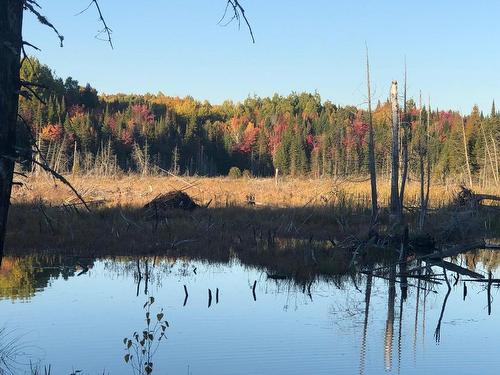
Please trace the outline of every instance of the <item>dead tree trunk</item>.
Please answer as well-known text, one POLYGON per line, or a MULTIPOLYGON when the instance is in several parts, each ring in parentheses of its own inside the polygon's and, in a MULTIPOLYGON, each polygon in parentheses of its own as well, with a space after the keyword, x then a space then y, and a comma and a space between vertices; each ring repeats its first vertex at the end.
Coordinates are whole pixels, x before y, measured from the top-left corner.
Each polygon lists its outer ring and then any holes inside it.
POLYGON ((22 45, 22 29, 23 1, 15 0, 1 0, 0 5, 0 258, 3 254, 5 237, 14 169, 15 151, 15 139, 18 108, 18 98, 20 86, 19 74, 20 68, 20 57, 22 45))
POLYGON ((372 211, 371 224, 372 230, 377 220, 378 212, 378 205, 376 173, 374 135, 372 116, 371 95, 370 70, 369 64, 368 49, 366 55, 367 84, 368 96, 368 105, 369 127, 368 159, 371 187, 371 195, 372 211))
POLYGON ((399 128, 398 93, 397 82, 393 81, 391 86, 390 97, 392 113, 392 138, 391 161, 391 190, 390 211, 393 216, 399 216, 400 207, 399 194, 399 144, 399 128))
POLYGON ((404 91, 403 118, 402 125, 403 129, 402 142, 402 152, 403 164, 401 180, 400 196, 399 215, 402 219, 404 202, 404 197, 408 173, 409 159, 408 152, 409 130, 410 132, 409 120, 407 112, 407 80, 406 61, 405 64, 404 91))
POLYGON ((430 192, 431 178, 431 171, 430 138, 431 116, 431 101, 429 96, 428 107, 427 117, 426 134, 426 142, 427 164, 427 181, 425 201, 423 212, 422 225, 423 227, 423 221, 425 220, 425 216, 429 203, 430 192))
POLYGON ((493 146, 494 155, 495 163, 495 169, 497 176, 497 180, 499 179, 498 177, 499 169, 498 156, 496 144, 495 138, 493 136, 490 131, 490 136, 493 146))
POLYGON ((422 120, 422 98, 420 92, 419 107, 419 148, 418 146, 419 154, 419 163, 420 185, 420 206, 419 225, 419 229, 422 230, 423 228, 425 213, 425 159, 427 152, 426 142, 425 135, 425 126, 422 120))
POLYGON ((462 119, 462 128, 463 138, 464 150, 466 162, 467 171, 469 180, 469 187, 473 189, 472 174, 469 160, 468 149, 468 144, 466 136, 465 127, 465 122, 463 118, 462 119))
MULTIPOLYGON (((486 151, 489 159, 492 172, 494 181, 496 185, 498 185, 497 172, 494 164, 494 160, 491 153, 489 146, 489 145, 483 125, 481 123, 481 131, 482 133, 486 151)), ((485 168, 486 170, 486 166, 485 164, 485 168)))

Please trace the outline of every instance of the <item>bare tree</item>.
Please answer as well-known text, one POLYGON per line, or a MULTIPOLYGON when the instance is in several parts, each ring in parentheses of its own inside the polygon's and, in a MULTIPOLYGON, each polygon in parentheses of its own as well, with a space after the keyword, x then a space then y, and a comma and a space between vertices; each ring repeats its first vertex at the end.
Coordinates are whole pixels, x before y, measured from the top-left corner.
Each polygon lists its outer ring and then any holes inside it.
POLYGON ((404 99, 403 108, 402 124, 403 132, 401 145, 402 151, 402 168, 401 183, 399 199, 400 199, 399 208, 399 215, 401 219, 403 214, 404 201, 404 197, 406 184, 408 173, 409 161, 408 148, 410 127, 409 124, 409 117, 407 107, 407 76, 406 59, 405 61, 404 84, 404 88, 403 101, 404 99))
POLYGON ((398 88, 397 81, 393 81, 391 86, 390 97, 392 116, 392 136, 391 159, 391 188, 390 209, 392 216, 399 216, 400 211, 399 188, 399 117, 398 94, 398 88))
MULTIPOLYGON (((427 209, 426 192, 426 169, 425 164, 429 157, 428 127, 429 125, 428 118, 429 120, 429 111, 426 124, 424 121, 422 115, 422 96, 420 92, 419 103, 419 126, 418 131, 419 135, 418 140, 419 172, 420 182, 420 204, 419 225, 419 229, 422 230, 424 225, 425 218, 427 209)), ((428 107, 428 112, 430 109, 428 107)), ((429 179, 428 182, 429 185, 429 179)))

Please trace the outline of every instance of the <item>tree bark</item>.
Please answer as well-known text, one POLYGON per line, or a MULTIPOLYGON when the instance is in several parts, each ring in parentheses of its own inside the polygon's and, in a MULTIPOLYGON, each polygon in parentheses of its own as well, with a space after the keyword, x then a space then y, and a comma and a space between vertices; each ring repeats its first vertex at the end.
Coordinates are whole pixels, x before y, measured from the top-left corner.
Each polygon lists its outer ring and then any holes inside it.
POLYGON ((0 0, 0 7, 0 257, 3 256, 6 229, 14 169, 15 149, 15 139, 18 108, 18 98, 20 86, 19 74, 20 68, 20 57, 22 45, 22 30, 23 0, 0 0))
POLYGON ((390 97, 392 113, 392 138, 391 161, 391 191, 390 210, 392 215, 399 216, 399 208, 400 204, 399 199, 399 149, 399 128, 398 93, 397 81, 393 81, 391 88, 390 97))
POLYGON ((407 78, 406 61, 405 63, 404 89, 403 120, 402 122, 403 132, 401 145, 402 149, 402 156, 403 160, 401 181, 400 196, 399 215, 401 219, 403 215, 404 197, 408 172, 409 157, 408 154, 408 144, 410 127, 409 122, 409 117, 407 113, 407 78))

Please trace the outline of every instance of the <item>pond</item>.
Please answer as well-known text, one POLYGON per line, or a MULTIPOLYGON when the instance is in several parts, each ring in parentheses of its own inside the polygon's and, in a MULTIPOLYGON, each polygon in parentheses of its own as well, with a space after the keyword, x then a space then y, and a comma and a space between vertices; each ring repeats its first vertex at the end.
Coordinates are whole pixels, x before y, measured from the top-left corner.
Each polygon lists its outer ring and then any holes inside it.
MULTIPOLYGON (((68 259, 44 257, 7 258, 0 269, 0 306, 1 348, 9 353, 6 358, 10 368, 1 370, 17 374, 29 373, 29 363, 51 366, 52 374, 71 374, 80 369, 79 374, 134 374, 131 364, 125 362, 126 347, 124 337, 132 338, 135 331, 142 333, 146 325, 144 304, 152 297, 151 316, 154 322, 161 309, 167 322, 166 340, 162 340, 151 359, 154 374, 420 374, 424 373, 457 374, 497 374, 500 368, 500 329, 498 289, 494 283, 491 287, 489 304, 487 283, 467 281, 470 276, 449 271, 450 293, 440 267, 434 266, 436 282, 432 283, 411 279, 406 294, 402 280, 358 274, 354 276, 323 277, 305 285, 277 277, 270 279, 264 270, 246 266, 235 260, 225 263, 168 258, 141 258, 139 265, 143 277, 139 279, 136 260, 131 258, 95 259, 68 259)), ((459 256, 454 262, 484 275, 491 269, 493 278, 497 277, 491 258, 496 255, 484 251, 479 254, 459 256)))

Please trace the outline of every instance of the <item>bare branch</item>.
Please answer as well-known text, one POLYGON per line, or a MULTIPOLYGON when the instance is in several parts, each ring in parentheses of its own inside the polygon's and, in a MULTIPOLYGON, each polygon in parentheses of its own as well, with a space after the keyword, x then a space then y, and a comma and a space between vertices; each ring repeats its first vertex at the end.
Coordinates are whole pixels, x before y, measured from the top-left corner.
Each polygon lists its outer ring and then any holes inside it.
POLYGON ((99 18, 99 22, 103 24, 103 29, 99 30, 97 35, 94 37, 97 39, 105 41, 109 43, 112 49, 113 49, 112 37, 111 38, 112 30, 107 24, 102 13, 100 6, 97 0, 92 0, 85 9, 84 9, 76 14, 74 15, 76 16, 80 15, 85 12, 94 5, 95 5, 99 18), (103 34, 107 35, 105 39, 100 38, 98 37, 103 34))
POLYGON ((21 84, 22 87, 29 91, 20 90, 18 94, 24 97, 29 100, 33 97, 31 96, 33 96, 43 104, 46 105, 46 103, 33 89, 30 85, 25 84, 21 84))
POLYGON ((33 0, 24 0, 24 8, 28 10, 34 14, 37 18, 40 23, 52 29, 56 34, 60 41, 60 46, 63 47, 64 36, 59 33, 59 32, 51 22, 34 7, 42 8, 33 0))
POLYGON ((239 0, 227 0, 225 10, 222 17, 217 24, 224 26, 228 25, 235 20, 238 22, 238 29, 241 25, 241 19, 242 17, 249 31, 253 43, 255 43, 255 39, 252 28, 245 14, 245 10, 240 3, 239 0), (226 23, 222 24, 222 21, 226 20, 228 9, 232 8, 233 12, 232 16, 226 23))
POLYGON ((38 51, 40 51, 42 50, 38 47, 26 41, 23 41, 23 49, 25 45, 26 46, 27 46, 32 48, 38 51))
POLYGON ((46 164, 38 161, 32 158, 30 161, 35 164, 39 166, 43 169, 48 172, 54 177, 62 182, 69 187, 72 191, 82 203, 89 212, 91 211, 85 200, 83 198, 67 179, 63 176, 51 168, 46 164))
POLYGON ((20 85, 24 87, 32 87, 30 86, 46 89, 50 89, 45 85, 34 82, 22 80, 20 80, 20 85))

